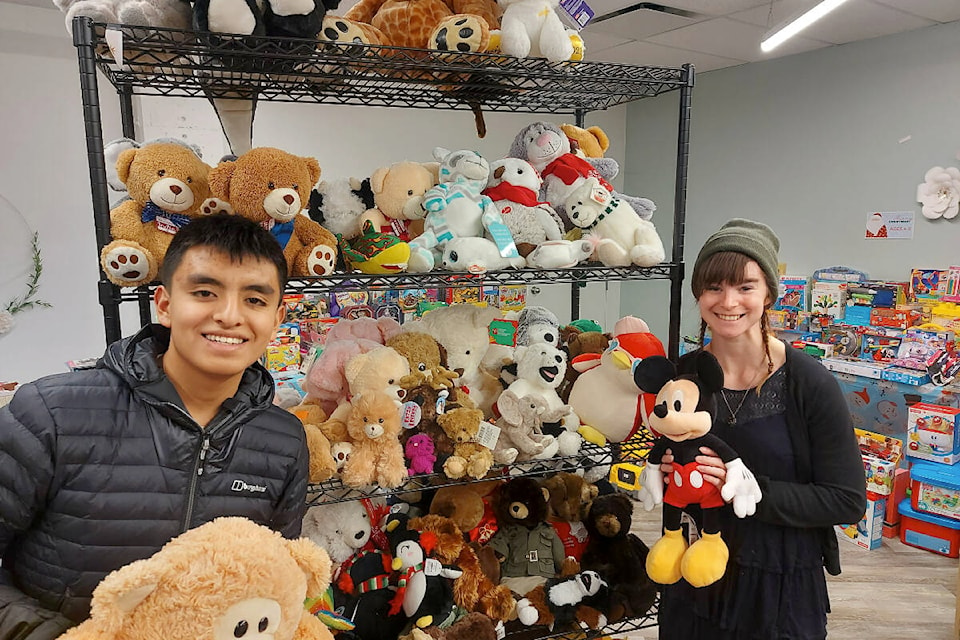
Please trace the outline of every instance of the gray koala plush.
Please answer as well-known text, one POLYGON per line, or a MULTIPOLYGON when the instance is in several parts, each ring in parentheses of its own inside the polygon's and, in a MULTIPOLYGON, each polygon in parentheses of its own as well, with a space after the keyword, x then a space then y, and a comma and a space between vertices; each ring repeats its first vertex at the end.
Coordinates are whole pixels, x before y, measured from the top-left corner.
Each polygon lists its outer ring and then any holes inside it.
MULTIPOLYGON (((561 217, 567 231, 573 227, 566 213, 564 204, 571 192, 587 177, 586 172, 591 170, 606 183, 616 177, 619 171, 619 164, 613 158, 581 158, 572 154, 569 139, 557 125, 546 122, 535 122, 525 127, 516 135, 509 152, 509 157, 520 158, 528 161, 543 175, 543 182, 539 196, 541 200, 548 202, 561 217)), ((613 191, 615 197, 628 203, 642 219, 650 220, 657 207, 654 202, 646 198, 628 195, 613 191)))

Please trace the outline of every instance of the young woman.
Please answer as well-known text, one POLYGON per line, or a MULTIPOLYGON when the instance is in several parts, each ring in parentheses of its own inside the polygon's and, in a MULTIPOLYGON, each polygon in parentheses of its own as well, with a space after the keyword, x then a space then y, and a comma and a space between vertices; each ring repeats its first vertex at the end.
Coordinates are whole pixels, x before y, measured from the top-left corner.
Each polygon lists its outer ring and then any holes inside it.
MULTIPOLYGON (((718 395, 718 414, 711 431, 733 447, 756 476, 764 494, 754 516, 739 520, 729 508, 723 509, 721 533, 731 552, 724 578, 708 587, 697 589, 683 581, 663 587, 659 613, 660 639, 776 639, 812 640, 825 638, 829 604, 824 569, 832 575, 839 574, 839 553, 833 525, 860 521, 866 506, 864 471, 845 400, 834 378, 818 362, 770 335, 765 311, 777 300, 779 239, 766 224, 734 218, 708 239, 697 257, 692 275, 692 289, 701 313, 701 347, 715 355, 724 370, 724 387, 718 395), (709 328, 711 341, 703 347, 703 336, 709 328)), ((714 451, 703 447, 697 461, 706 480, 720 486, 724 483, 725 467, 714 451)), ((672 457, 664 459, 665 472, 672 457)), ((690 508, 694 521, 700 514, 690 508)))

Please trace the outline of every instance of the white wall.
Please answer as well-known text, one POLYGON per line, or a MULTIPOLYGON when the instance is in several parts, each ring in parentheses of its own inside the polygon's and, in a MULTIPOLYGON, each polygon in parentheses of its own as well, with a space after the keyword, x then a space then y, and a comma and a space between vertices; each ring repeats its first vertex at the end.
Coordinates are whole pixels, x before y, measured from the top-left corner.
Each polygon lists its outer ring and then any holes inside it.
MULTIPOLYGON (((0 177, 0 194, 12 202, 39 234, 45 266, 39 295, 55 307, 19 313, 14 331, 0 338, 0 380, 28 381, 42 375, 63 371, 65 360, 102 355, 105 339, 96 289, 97 265, 76 55, 58 10, 0 3, 0 137, 7 148, 0 177)), ((318 158, 325 178, 368 175, 377 167, 404 159, 429 160, 433 146, 474 148, 490 159, 503 156, 519 128, 537 119, 572 123, 572 116, 486 113, 487 138, 477 140, 471 111, 436 111, 297 104, 263 103, 258 107, 254 143, 318 158)), ((209 163, 215 163, 225 150, 217 120, 205 99, 148 98, 136 101, 142 136, 184 135, 200 144, 209 163)), ((619 285, 591 284, 583 294, 582 315, 612 326, 619 313, 619 285)), ((589 115, 589 124, 600 124, 615 143, 609 156, 623 160, 626 107, 589 115)), ((119 137, 121 129, 115 91, 100 75, 105 141, 119 137)), ((542 304, 556 311, 563 321, 569 318, 569 287, 551 284, 529 299, 527 304, 542 304)), ((0 305, 20 294, 25 273, 10 283, 0 275, 0 305)), ((124 335, 138 328, 136 304, 122 305, 124 335)), ((16 226, 24 236, 23 225, 0 206, 0 218, 4 231, 16 226)), ((16 263, 26 268, 22 255, 16 263)))
MULTIPOLYGON (((693 99, 685 247, 685 261, 690 269, 704 239, 731 216, 759 219, 773 226, 781 238, 780 257, 791 274, 811 274, 817 268, 841 264, 864 270, 876 278, 907 280, 911 267, 945 267, 959 262, 960 219, 930 221, 922 217, 914 196, 926 170, 933 166, 957 166, 960 147, 960 21, 924 29, 703 74, 696 78, 693 99), (915 211, 916 227, 913 240, 865 240, 866 215, 875 211, 915 211)), ((655 219, 664 238, 671 235, 673 174, 677 98, 672 94, 628 106, 626 191, 651 196, 661 205, 655 219)), ((642 285, 624 284, 621 311, 642 316, 666 337, 666 296, 645 297, 642 285)), ((683 331, 695 333, 700 317, 688 293, 683 304, 683 331)))

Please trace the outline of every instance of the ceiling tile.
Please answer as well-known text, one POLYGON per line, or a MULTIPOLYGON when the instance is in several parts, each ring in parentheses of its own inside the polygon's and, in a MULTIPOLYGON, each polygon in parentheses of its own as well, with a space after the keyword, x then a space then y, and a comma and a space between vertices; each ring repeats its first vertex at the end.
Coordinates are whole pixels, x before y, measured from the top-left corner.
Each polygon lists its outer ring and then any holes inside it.
MULTIPOLYGON (((697 72, 702 72, 742 64, 746 61, 716 56, 700 52, 690 51, 663 46, 640 41, 635 41, 618 46, 603 52, 601 56, 602 61, 625 64, 678 67, 686 63, 693 64, 697 72)), ((590 56, 589 60, 598 60, 590 56)))
POLYGON ((606 33, 591 31, 589 27, 582 32, 582 36, 584 40, 586 55, 588 60, 595 59, 593 54, 632 41, 632 39, 606 33))
POLYGON ((917 16, 943 23, 960 20, 960 3, 956 0, 874 0, 874 2, 917 16))
POLYGON ((606 20, 588 24, 584 32, 589 33, 595 32, 615 35, 632 40, 642 39, 648 36, 661 33, 692 24, 696 23, 698 20, 652 10, 641 9, 606 20))
POLYGON ((720 16, 765 4, 769 4, 769 0, 659 0, 659 4, 684 10, 697 12, 712 16, 720 16))
MULTIPOLYGON (((850 0, 802 32, 804 37, 836 44, 852 42, 933 25, 932 21, 867 0, 850 0)), ((732 14, 730 18, 765 27, 765 32, 783 23, 812 5, 811 0, 778 0, 773 5, 771 14, 770 5, 732 14)), ((913 0, 907 2, 900 0, 901 5, 912 6, 913 0)), ((955 3, 960 7, 960 0, 940 0, 955 3)))
POLYGON ((725 18, 716 18, 672 31, 647 38, 647 42, 735 59, 750 61, 756 61, 798 53, 823 47, 826 43, 804 38, 794 37, 776 49, 773 55, 762 53, 759 46, 761 38, 765 32, 765 28, 725 18))

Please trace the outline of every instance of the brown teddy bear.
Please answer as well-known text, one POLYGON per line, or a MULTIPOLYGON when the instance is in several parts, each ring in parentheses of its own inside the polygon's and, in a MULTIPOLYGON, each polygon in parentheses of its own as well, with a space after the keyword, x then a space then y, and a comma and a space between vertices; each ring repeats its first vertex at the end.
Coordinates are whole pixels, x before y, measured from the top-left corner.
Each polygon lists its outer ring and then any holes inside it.
POLYGON ((599 495, 597 486, 586 481, 583 477, 576 474, 563 472, 556 474, 542 481, 541 486, 548 492, 548 521, 554 529, 564 546, 566 556, 581 560, 589 538, 586 526, 583 522, 594 500, 599 495))
POLYGON ((126 149, 119 154, 116 165, 117 176, 126 186, 130 199, 123 202, 110 211, 110 230, 113 240, 101 250, 101 266, 108 279, 118 286, 131 287, 149 283, 156 278, 165 253, 175 233, 199 213, 201 204, 211 196, 208 178, 211 168, 203 162, 195 148, 173 142, 154 142, 140 147, 126 149))
POLYGON ((425 192, 438 183, 439 164, 435 162, 429 163, 421 163, 410 161, 403 161, 377 169, 370 178, 370 184, 375 206, 361 214, 357 222, 361 229, 368 220, 373 226, 375 231, 396 236, 404 241, 409 241, 421 234, 423 230, 423 219, 426 213, 422 206, 422 198, 425 192))
POLYGON ((399 439, 401 428, 400 416, 395 400, 383 392, 369 392, 354 397, 351 403, 352 409, 347 419, 347 428, 352 444, 351 451, 342 471, 342 481, 350 487, 363 487, 375 484, 388 489, 400 486, 407 478, 407 472, 399 439))
POLYGON ((411 388, 425 384, 436 390, 452 388, 459 374, 446 368, 446 352, 433 337, 426 333, 412 332, 404 332, 388 340, 386 345, 392 348, 407 359, 411 372, 400 381, 400 385, 406 388, 411 388))
POLYGON ((457 479, 467 476, 478 479, 484 477, 494 462, 492 449, 474 441, 480 430, 481 423, 483 423, 483 412, 475 408, 459 407, 446 412, 437 417, 437 422, 443 431, 454 443, 453 454, 444 461, 443 470, 449 479, 457 479))
POLYGON ((561 124, 560 128, 571 142, 571 151, 575 153, 579 150, 586 158, 602 158, 609 147, 609 139, 603 130, 597 126, 592 126, 586 129, 570 124, 561 124))
POLYGON ((61 636, 62 640, 146 640, 154 638, 169 640, 189 640, 232 637, 249 626, 255 636, 259 627, 260 637, 276 640, 332 640, 331 632, 320 620, 304 608, 304 598, 320 598, 330 584, 331 562, 326 551, 307 539, 286 540, 279 534, 244 518, 224 516, 181 534, 149 558, 131 563, 108 575, 94 591, 90 618, 61 636))
POLYGON ((611 334, 594 331, 582 331, 569 325, 561 329, 561 347, 568 353, 568 361, 572 365, 567 367, 563 380, 558 388, 558 393, 563 401, 567 402, 574 383, 580 374, 574 361, 575 358, 584 354, 601 354, 605 352, 612 338, 611 334))
POLYGON ((210 189, 215 196, 230 203, 235 212, 260 224, 275 236, 283 249, 291 276, 322 276, 332 273, 337 259, 337 242, 335 236, 305 215, 299 213, 308 206, 310 193, 322 172, 315 158, 296 156, 275 148, 261 147, 248 151, 234 161, 222 162, 209 173, 210 189))

